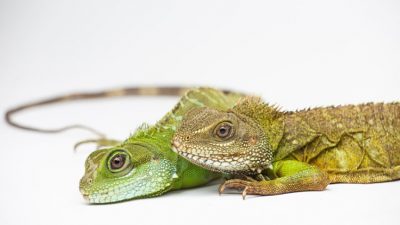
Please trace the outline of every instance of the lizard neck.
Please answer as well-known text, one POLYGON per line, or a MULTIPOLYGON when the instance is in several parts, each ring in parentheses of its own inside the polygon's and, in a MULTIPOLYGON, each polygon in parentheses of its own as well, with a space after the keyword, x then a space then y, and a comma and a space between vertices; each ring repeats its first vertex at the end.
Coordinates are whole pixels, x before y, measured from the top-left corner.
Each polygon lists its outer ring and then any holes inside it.
POLYGON ((284 115, 282 119, 285 125, 284 127, 284 131, 281 142, 278 148, 275 153, 275 158, 274 156, 275 161, 283 159, 287 157, 292 153, 300 149, 303 149, 306 145, 310 143, 320 135, 315 131, 303 118, 298 112, 292 112, 284 115))

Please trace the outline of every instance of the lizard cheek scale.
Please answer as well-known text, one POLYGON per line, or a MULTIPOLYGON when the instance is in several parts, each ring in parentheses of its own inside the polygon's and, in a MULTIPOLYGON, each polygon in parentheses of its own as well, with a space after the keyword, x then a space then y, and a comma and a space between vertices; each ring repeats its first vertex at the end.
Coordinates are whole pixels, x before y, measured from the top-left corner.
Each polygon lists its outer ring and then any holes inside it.
POLYGON ((84 198, 91 203, 101 203, 116 202, 128 199, 147 196, 148 197, 159 195, 171 188, 173 178, 176 177, 176 172, 174 167, 166 160, 159 160, 150 162, 141 167, 133 169, 126 175, 126 179, 113 180, 112 182, 107 182, 107 180, 103 180, 103 182, 98 182, 91 185, 89 184, 84 187, 81 187, 81 191, 84 198))

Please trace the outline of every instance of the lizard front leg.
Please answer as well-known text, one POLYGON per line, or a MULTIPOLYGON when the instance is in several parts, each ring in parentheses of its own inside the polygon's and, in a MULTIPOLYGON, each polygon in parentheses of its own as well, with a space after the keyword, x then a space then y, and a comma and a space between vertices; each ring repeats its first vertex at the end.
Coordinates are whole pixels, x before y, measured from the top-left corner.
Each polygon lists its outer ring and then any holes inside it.
POLYGON ((323 171, 316 167, 305 163, 293 160, 276 161, 273 165, 273 171, 276 175, 278 177, 272 180, 252 181, 248 181, 240 179, 236 179, 228 180, 221 185, 219 189, 221 194, 226 189, 230 189, 243 190, 242 195, 244 200, 247 194, 254 195, 273 195, 303 191, 319 191, 324 190, 329 183, 328 175, 323 171))

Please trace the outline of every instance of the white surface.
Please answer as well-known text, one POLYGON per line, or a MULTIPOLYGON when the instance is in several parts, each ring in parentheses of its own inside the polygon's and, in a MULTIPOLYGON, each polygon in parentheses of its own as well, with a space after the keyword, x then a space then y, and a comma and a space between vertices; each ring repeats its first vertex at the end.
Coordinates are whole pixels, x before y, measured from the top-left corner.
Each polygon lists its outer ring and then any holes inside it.
MULTIPOLYGON (((17 104, 44 97, 80 90, 94 90, 110 87, 147 84, 191 84, 224 87, 259 94, 272 103, 279 103, 285 110, 314 106, 372 101, 391 101, 400 99, 400 5, 399 1, 261 1, 89 1, 32 1, 2 0, 0 6, 0 112, 17 104)), ((270 197, 251 197, 244 202, 239 195, 217 195, 216 185, 171 193, 161 197, 109 205, 93 206, 85 204, 78 190, 78 182, 83 172, 84 160, 91 150, 90 146, 74 155, 71 147, 76 141, 93 136, 79 131, 58 135, 46 135, 27 132, 11 128, 1 121, 0 194, 0 224, 211 224, 253 224, 262 220, 266 224, 399 224, 400 182, 365 185, 332 185, 324 192, 297 193, 270 197)), ((60 105, 39 109, 19 115, 17 119, 33 125, 52 127, 78 122, 94 126, 115 138, 123 139, 143 121, 154 122, 172 107, 177 98, 132 98, 115 100, 103 100, 60 105)))

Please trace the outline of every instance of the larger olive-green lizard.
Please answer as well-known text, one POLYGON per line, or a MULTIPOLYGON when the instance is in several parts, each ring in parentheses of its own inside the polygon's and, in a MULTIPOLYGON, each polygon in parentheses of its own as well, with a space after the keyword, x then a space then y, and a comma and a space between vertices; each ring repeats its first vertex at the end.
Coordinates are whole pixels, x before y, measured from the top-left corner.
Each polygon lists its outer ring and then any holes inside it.
POLYGON ((400 179, 400 103, 373 103, 309 109, 293 112, 281 112, 277 108, 266 104, 256 97, 245 97, 234 107, 228 110, 221 110, 204 107, 193 109, 186 114, 173 139, 174 150, 190 161, 210 170, 233 174, 251 175, 250 179, 235 179, 227 180, 220 188, 221 193, 225 188, 242 189, 243 198, 246 194, 271 195, 298 191, 323 190, 330 183, 369 183, 389 181, 400 179))
MULTIPOLYGON (((153 127, 143 126, 126 140, 114 147, 97 150, 90 154, 85 163, 85 173, 80 183, 80 190, 85 198, 91 203, 105 203, 121 201, 136 198, 142 198, 160 195, 168 191, 203 185, 222 175, 194 165, 171 151, 170 146, 171 139, 176 127, 180 123, 182 115, 192 108, 206 106, 222 110, 232 107, 243 94, 224 91, 224 92, 209 88, 200 88, 188 91, 181 99, 173 110, 166 115, 153 127)), ((51 103, 89 98, 132 95, 176 95, 182 92, 182 88, 164 88, 159 90, 152 88, 137 88, 121 89, 91 93, 82 93, 58 97, 22 106, 9 111, 6 115, 7 121, 13 125, 25 129, 49 133, 59 132, 67 129, 87 127, 80 125, 70 126, 58 129, 43 129, 21 125, 11 120, 11 116, 15 113, 28 108, 51 103)), ((101 138, 100 142, 108 141, 101 138)))

